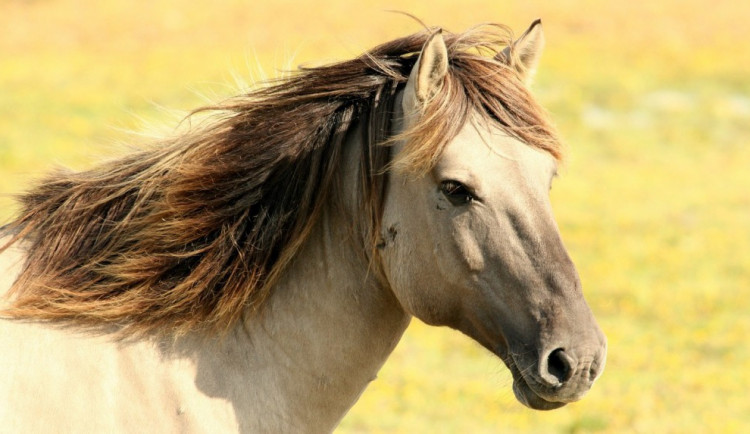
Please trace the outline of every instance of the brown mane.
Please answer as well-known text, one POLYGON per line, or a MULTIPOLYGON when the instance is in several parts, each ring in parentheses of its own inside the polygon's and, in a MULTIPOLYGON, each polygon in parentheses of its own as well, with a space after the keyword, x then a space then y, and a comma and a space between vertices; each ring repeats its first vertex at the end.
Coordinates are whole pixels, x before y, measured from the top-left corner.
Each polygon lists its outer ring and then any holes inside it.
POLYGON ((450 70, 440 95, 428 105, 422 122, 399 137, 409 144, 389 163, 390 123, 395 95, 403 86, 420 50, 430 33, 425 31, 385 43, 355 59, 320 67, 300 69, 289 78, 274 81, 249 93, 197 111, 213 115, 186 134, 159 142, 148 150, 77 173, 61 170, 51 175, 19 198, 23 210, 7 229, 15 234, 0 252, 22 239, 27 249, 27 262, 11 290, 12 305, 2 313, 9 317, 48 320, 69 320, 82 325, 116 324, 128 333, 180 333, 198 329, 221 330, 233 324, 243 313, 257 310, 269 295, 277 279, 301 246, 325 205, 337 194, 341 150, 356 123, 363 126, 360 197, 363 214, 363 248, 366 252, 376 243, 387 167, 421 174, 430 169, 442 150, 474 112, 502 126, 510 134, 559 158, 560 150, 557 135, 512 68, 493 58, 512 39, 504 26, 488 25, 459 34, 444 33, 450 56, 450 70))

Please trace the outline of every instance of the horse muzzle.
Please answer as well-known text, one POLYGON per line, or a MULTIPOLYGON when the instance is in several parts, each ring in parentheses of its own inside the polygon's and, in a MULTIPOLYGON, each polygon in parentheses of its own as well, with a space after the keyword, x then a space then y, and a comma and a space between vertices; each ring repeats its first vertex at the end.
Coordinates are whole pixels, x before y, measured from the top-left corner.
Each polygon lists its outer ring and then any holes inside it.
POLYGON ((602 346, 595 348, 586 347, 568 350, 561 348, 554 349, 540 357, 535 361, 527 361, 521 356, 510 355, 503 358, 514 378, 513 390, 516 397, 521 403, 533 409, 542 410, 552 410, 581 399, 590 389, 595 381, 603 371, 606 358, 606 342, 602 346))

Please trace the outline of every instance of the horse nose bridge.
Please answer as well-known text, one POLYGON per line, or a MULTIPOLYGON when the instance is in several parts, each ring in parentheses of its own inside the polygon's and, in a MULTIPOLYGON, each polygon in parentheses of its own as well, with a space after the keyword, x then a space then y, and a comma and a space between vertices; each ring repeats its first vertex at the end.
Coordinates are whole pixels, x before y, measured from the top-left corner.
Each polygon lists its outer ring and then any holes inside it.
POLYGON ((582 357, 587 353, 594 352, 602 347, 606 347, 606 339, 593 314, 581 295, 569 301, 567 306, 555 306, 547 315, 543 315, 540 324, 540 350, 551 352, 559 348, 580 353, 582 357))
POLYGON ((534 218, 511 218, 511 222, 519 242, 516 246, 520 249, 517 256, 526 258, 530 267, 526 271, 526 278, 541 283, 546 290, 553 292, 569 292, 580 293, 580 280, 576 267, 566 249, 554 219, 538 216, 534 218))

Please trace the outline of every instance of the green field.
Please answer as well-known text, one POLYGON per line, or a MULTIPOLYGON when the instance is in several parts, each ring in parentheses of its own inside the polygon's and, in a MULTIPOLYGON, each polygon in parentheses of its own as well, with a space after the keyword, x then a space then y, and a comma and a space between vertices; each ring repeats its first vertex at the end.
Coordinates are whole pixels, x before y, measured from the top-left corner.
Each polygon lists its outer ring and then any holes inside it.
POLYGON ((634 2, 580 0, 540 1, 435 1, 417 5, 402 1, 322 2, 152 1, 136 8, 126 1, 0 0, 0 194, 0 220, 8 220, 14 209, 10 196, 57 163, 81 169, 104 157, 124 152, 124 144, 149 140, 137 133, 175 125, 185 111, 235 93, 247 82, 296 65, 349 58, 378 43, 420 29, 417 23, 384 10, 397 9, 411 12, 430 24, 458 31, 484 21, 504 22, 520 32, 536 17, 544 19, 547 47, 534 89, 540 101, 551 112, 568 144, 568 159, 551 193, 561 231, 580 273, 586 296, 609 340, 608 368, 585 400, 552 412, 535 412, 514 401, 510 376, 500 361, 457 332, 428 327, 415 321, 379 376, 343 422, 339 432, 633 432, 750 432, 750 91, 750 3, 705 0, 634 2))

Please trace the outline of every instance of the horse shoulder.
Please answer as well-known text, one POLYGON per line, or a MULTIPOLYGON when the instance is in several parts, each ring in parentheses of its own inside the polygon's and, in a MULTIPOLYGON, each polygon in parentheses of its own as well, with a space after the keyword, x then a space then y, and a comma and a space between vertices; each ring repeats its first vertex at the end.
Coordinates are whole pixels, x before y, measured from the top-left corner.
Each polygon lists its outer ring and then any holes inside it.
MULTIPOLYGON (((0 318, 0 426, 8 432, 47 432, 53 427, 58 432, 205 432, 216 430, 223 432, 238 431, 238 426, 231 403, 206 393, 195 383, 197 365, 190 356, 191 350, 186 347, 184 355, 166 351, 163 345, 151 340, 119 342, 104 334, 97 335, 72 329, 39 323, 4 319, 0 318)), ((19 249, 10 249, 0 255, 0 297, 6 294, 22 264, 23 252, 19 249)))

